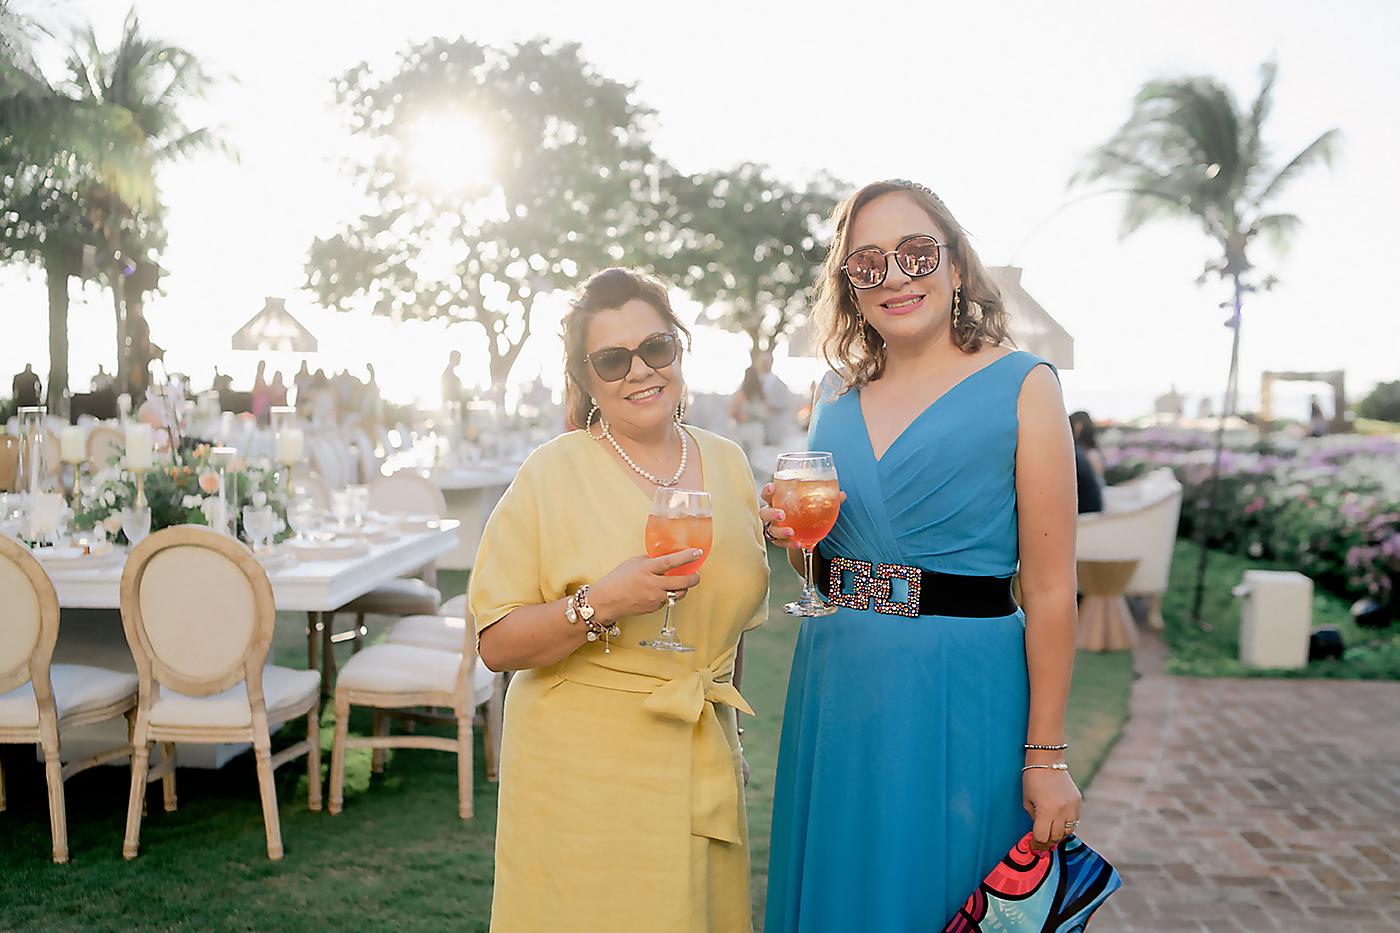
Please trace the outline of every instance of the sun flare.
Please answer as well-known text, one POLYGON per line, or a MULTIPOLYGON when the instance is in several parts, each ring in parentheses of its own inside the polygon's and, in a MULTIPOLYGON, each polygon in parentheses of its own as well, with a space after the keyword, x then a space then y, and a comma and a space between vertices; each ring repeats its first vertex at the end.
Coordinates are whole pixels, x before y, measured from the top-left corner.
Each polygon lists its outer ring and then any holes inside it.
POLYGON ((479 189, 490 182, 492 155, 490 138, 474 118, 460 114, 435 114, 423 117, 414 127, 409 142, 409 161, 419 180, 439 190, 457 192, 479 189))

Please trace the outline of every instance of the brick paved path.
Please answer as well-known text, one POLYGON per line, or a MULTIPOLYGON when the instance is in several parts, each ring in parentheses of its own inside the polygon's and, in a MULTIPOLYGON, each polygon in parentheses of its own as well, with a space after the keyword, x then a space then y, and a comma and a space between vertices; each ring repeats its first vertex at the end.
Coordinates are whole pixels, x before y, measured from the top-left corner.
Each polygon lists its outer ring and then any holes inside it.
POLYGON ((1351 931, 1400 930, 1400 683, 1173 678, 1160 674, 1165 647, 1151 635, 1140 643, 1129 725, 1086 794, 1082 835, 1120 869, 1125 885, 1093 919, 1092 933, 1124 931, 1351 931))

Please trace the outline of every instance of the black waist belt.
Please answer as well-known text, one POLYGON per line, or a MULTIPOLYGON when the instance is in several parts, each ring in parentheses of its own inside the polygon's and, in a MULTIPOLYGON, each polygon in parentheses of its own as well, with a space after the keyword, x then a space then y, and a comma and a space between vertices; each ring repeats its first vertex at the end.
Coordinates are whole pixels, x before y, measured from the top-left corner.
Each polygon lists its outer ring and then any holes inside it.
POLYGON ((814 556, 814 572, 816 585, 832 604, 848 608, 912 617, 931 615, 971 618, 989 618, 1010 615, 1019 608, 1013 598, 1010 577, 973 576, 926 571, 913 566, 885 563, 878 564, 841 557, 827 559, 817 552, 814 556), (891 591, 894 579, 904 579, 909 587, 904 601, 897 601, 891 591))

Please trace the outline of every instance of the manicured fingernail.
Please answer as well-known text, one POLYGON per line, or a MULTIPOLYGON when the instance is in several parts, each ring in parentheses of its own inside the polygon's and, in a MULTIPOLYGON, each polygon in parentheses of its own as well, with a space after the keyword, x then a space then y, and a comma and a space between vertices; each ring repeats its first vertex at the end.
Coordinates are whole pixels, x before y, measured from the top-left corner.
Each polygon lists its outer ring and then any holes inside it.
POLYGON ((785 519, 785 513, 779 510, 776 514, 776 520, 780 521, 785 519))
POLYGON ((697 559, 703 556, 704 552, 700 549, 694 549, 692 552, 692 557, 697 559))

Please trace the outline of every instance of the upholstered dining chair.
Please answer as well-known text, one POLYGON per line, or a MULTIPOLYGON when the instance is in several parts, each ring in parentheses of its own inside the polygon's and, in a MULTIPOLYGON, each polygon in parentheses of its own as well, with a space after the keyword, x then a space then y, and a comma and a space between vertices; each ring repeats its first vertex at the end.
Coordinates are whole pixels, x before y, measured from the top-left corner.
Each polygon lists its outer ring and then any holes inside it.
MULTIPOLYGON (((45 571, 21 543, 0 534, 0 743, 38 744, 44 759, 49 803, 53 860, 60 864, 69 860, 64 782, 73 775, 99 764, 130 757, 131 745, 127 743, 65 767, 62 763, 61 736, 65 729, 107 721, 133 712, 137 702, 137 678, 133 675, 82 665, 50 663, 59 632, 59 609, 55 590, 45 571)), ((5 810, 4 773, 0 768, 0 811, 5 810)))
MULTIPOLYGON (((430 564, 417 570, 418 577, 408 576, 388 581, 331 612, 312 614, 311 628, 321 631, 322 670, 326 679, 325 688, 330 689, 330 680, 335 671, 334 644, 351 641, 353 651, 358 652, 368 631, 364 621, 367 614, 401 616, 437 613, 441 596, 436 587, 436 565, 430 564), (334 631, 334 617, 339 614, 354 614, 354 628, 341 632, 334 631)), ((423 514, 440 518, 446 515, 446 502, 441 491, 428 480, 412 470, 401 470, 391 475, 376 477, 369 485, 370 509, 386 513, 423 514)))
POLYGON ((339 673, 334 693, 335 723, 331 768, 329 810, 333 815, 342 811, 346 751, 351 748, 372 747, 372 768, 383 770, 383 750, 394 747, 432 749, 456 753, 458 766, 458 810, 461 820, 473 817, 473 722, 476 708, 489 700, 500 680, 480 663, 475 650, 475 633, 464 632, 455 652, 393 643, 374 644, 353 656, 339 673), (423 706, 450 710, 448 718, 456 724, 456 738, 430 735, 393 735, 389 733, 390 718, 438 722, 442 715, 415 711, 423 706), (348 722, 352 706, 365 706, 374 709, 372 735, 367 737, 348 737, 348 722))
POLYGON ((123 854, 128 860, 137 856, 151 741, 162 743, 163 760, 158 768, 165 780, 165 809, 176 808, 174 742, 253 744, 269 858, 281 859, 283 852, 274 780, 275 768, 302 755, 307 756, 308 806, 313 812, 321 809, 320 750, 318 728, 320 674, 313 670, 297 670, 266 664, 275 618, 273 595, 266 573, 249 551, 236 540, 200 526, 175 526, 148 536, 129 554, 121 580, 120 600, 123 625, 139 675, 139 696, 133 738, 132 776, 123 854), (308 737, 273 755, 269 738, 273 725, 304 715, 308 737))
MULTIPOLYGON (((409 615, 395 623, 385 640, 387 644, 405 645, 439 651, 462 653, 464 640, 469 638, 475 645, 475 635, 469 618, 440 615, 409 615)), ((504 674, 491 670, 476 656, 472 678, 475 695, 486 697, 476 705, 482 708, 483 747, 485 751, 487 780, 495 782, 498 776, 503 720, 503 706, 507 680, 504 674)), ((382 770, 382 753, 376 750, 374 771, 382 770)))
POLYGON ((87 461, 93 469, 101 469, 107 466, 112 459, 124 453, 125 443, 124 435, 117 429, 105 426, 96 426, 89 432, 86 442, 87 461))
POLYGON ((0 492, 11 492, 18 490, 19 438, 0 432, 0 492))

